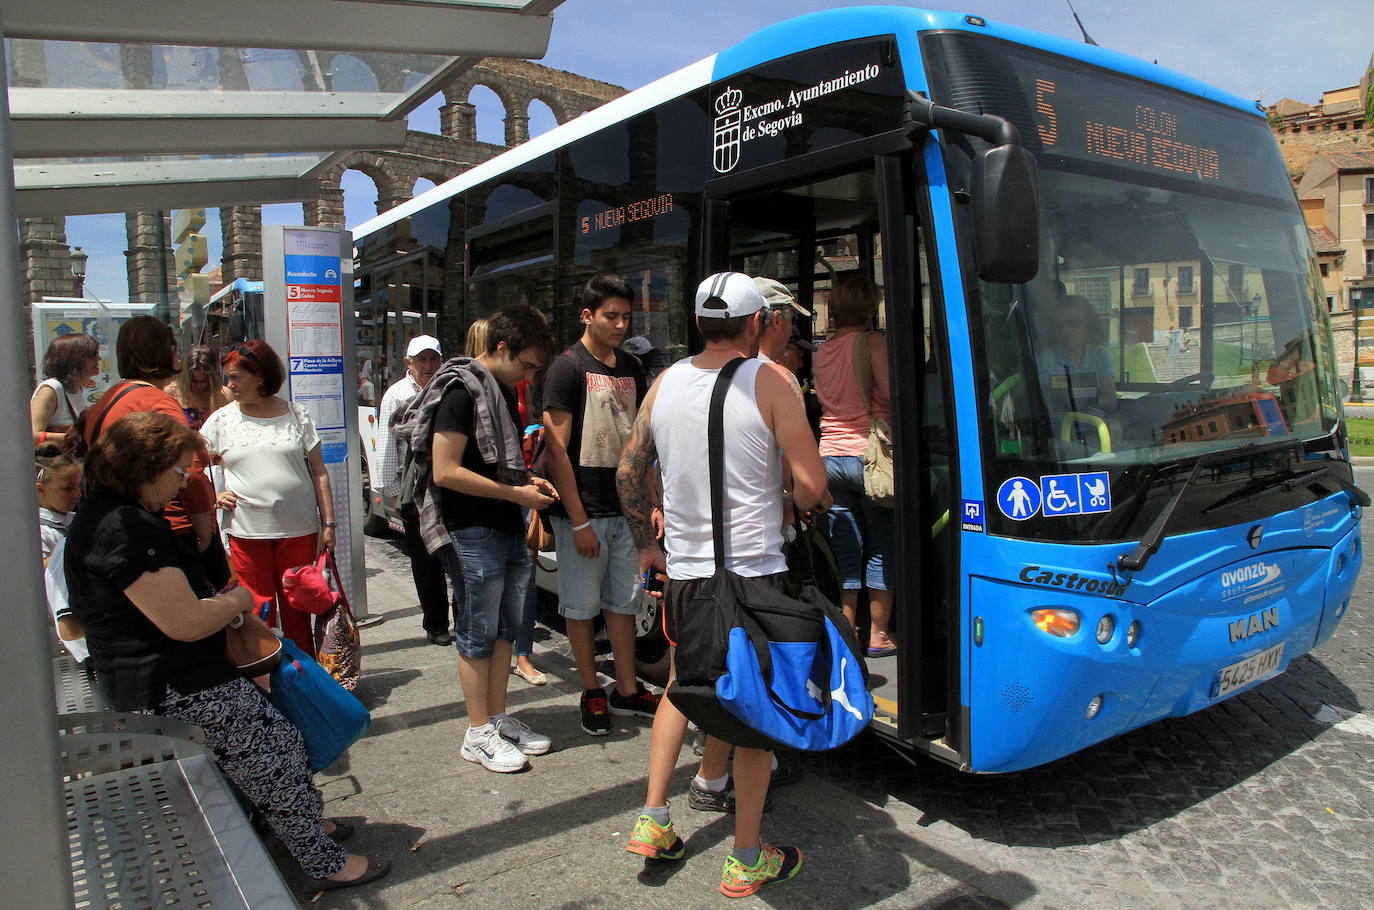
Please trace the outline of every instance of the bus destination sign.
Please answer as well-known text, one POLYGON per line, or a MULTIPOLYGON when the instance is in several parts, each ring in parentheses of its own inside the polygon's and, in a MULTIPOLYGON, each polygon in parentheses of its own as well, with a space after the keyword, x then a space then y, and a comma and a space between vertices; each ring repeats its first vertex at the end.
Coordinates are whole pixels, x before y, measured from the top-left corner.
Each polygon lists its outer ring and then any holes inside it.
POLYGON ((1125 168, 1142 175, 1185 181, 1195 187, 1268 196, 1289 203, 1292 187, 1273 149, 1273 139, 1264 118, 1165 85, 1125 75, 1060 56, 975 35, 946 32, 923 36, 931 78, 932 100, 966 111, 999 115, 1013 121, 1030 150, 1039 153, 1041 167, 1072 170, 1091 164, 1125 168))

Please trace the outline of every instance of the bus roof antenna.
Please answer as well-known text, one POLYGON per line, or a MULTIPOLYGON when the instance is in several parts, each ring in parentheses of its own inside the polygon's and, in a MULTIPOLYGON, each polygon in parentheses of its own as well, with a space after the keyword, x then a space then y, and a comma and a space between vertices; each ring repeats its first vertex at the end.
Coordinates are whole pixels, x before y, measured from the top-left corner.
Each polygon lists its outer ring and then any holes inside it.
POLYGON ((1071 0, 1065 0, 1075 21, 1079 28, 1085 43, 1095 46, 1100 46, 1086 31, 1082 21, 1073 6, 1071 0))

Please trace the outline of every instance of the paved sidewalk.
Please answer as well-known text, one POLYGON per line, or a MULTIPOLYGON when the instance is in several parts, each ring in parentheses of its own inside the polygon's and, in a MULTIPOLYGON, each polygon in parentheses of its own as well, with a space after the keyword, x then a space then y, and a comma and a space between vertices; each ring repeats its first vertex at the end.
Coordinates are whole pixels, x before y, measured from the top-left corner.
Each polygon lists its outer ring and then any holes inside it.
MULTIPOLYGON (((644 792, 649 722, 618 717, 610 737, 589 738, 577 728, 575 675, 561 636, 536 642, 537 661, 552 681, 541 689, 512 678, 512 707, 556 745, 525 774, 497 776, 458 757, 464 721, 453 651, 425 644, 400 542, 367 541, 370 610, 387 621, 366 631, 365 675, 360 694, 375 714, 372 733, 320 778, 329 814, 364 820, 352 849, 391 854, 396 870, 377 885, 326 895, 315 903, 300 889, 302 907, 323 908, 690 908, 723 906, 797 908, 937 908, 960 896, 990 895, 1008 905, 1027 908, 1370 907, 1374 876, 1369 859, 1374 829, 1374 720, 1362 713, 1374 696, 1373 596, 1368 580, 1334 640, 1279 679, 1191 718, 1157 724, 1045 767, 1008 776, 971 776, 922 760, 914 766, 867 737, 833 754, 808 757, 802 781, 777 793, 764 832, 804 847, 808 863, 798 878, 733 903, 714 891, 732 833, 730 817, 693 812, 679 789, 672 806, 689 858, 678 864, 653 864, 622 851, 644 792)), ((690 750, 684 750, 680 785, 692 772, 690 750)), ((288 861, 283 871, 298 890, 304 883, 288 861)))

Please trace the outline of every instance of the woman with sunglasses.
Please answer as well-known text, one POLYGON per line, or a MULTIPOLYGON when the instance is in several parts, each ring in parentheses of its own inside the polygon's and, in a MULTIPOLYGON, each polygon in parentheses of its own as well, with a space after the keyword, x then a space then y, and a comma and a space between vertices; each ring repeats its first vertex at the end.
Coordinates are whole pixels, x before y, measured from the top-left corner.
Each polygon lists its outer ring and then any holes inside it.
POLYGON ((212 349, 206 346, 197 346, 190 350, 184 360, 183 369, 174 382, 168 389, 178 400, 192 429, 199 430, 211 414, 228 403, 228 397, 225 393, 221 376, 219 360, 212 349))
POLYGON ((210 454, 224 466, 225 490, 217 495, 217 506, 228 513, 226 524, 232 562, 242 584, 252 590, 257 602, 274 601, 273 622, 308 654, 316 654, 311 615, 291 608, 282 596, 281 579, 286 570, 314 561, 321 551, 335 546, 336 526, 332 495, 316 429, 306 408, 277 396, 285 378, 284 365, 274 350, 260 339, 232 346, 223 357, 224 378, 235 399, 209 416, 201 430, 210 454))

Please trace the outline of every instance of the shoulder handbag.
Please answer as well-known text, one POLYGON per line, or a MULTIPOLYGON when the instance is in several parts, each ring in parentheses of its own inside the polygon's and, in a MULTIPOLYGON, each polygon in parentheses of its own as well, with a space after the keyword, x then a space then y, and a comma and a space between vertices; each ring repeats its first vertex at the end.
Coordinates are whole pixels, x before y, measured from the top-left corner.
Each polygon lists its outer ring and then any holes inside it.
POLYGON ((339 581, 340 576, 332 550, 326 550, 327 562, 336 590, 337 602, 327 613, 325 621, 317 625, 314 638, 319 663, 348 691, 355 690, 361 675, 362 646, 359 629, 348 598, 339 581))
POLYGON ((283 639, 284 659, 271 676, 270 701, 301 733, 307 746, 309 770, 316 773, 331 764, 370 729, 369 711, 325 669, 291 641, 283 639))
POLYGON ((870 419, 870 429, 864 456, 864 490, 867 497, 878 505, 888 508, 895 507, 895 483, 893 463, 893 448, 891 427, 888 422, 873 415, 871 399, 873 376, 871 353, 867 340, 870 332, 863 332, 856 339, 853 350, 853 367, 870 419))
POLYGON ((241 676, 249 679, 265 675, 275 670, 280 663, 282 652, 282 639, 278 638, 266 624, 254 614, 245 612, 235 616, 224 629, 226 656, 237 668, 241 676))
MULTIPOLYGON (((866 727, 874 711, 867 685, 867 670, 853 631, 840 609, 818 592, 811 567, 797 597, 790 597, 761 579, 740 576, 725 567, 723 401, 742 357, 723 368, 712 393, 708 421, 709 474, 716 572, 687 604, 677 604, 676 680, 666 693, 676 707, 706 733, 738 746, 767 749, 782 747, 811 751, 830 750, 846 743, 866 727)), ((803 547, 809 567, 811 551, 803 547)))

